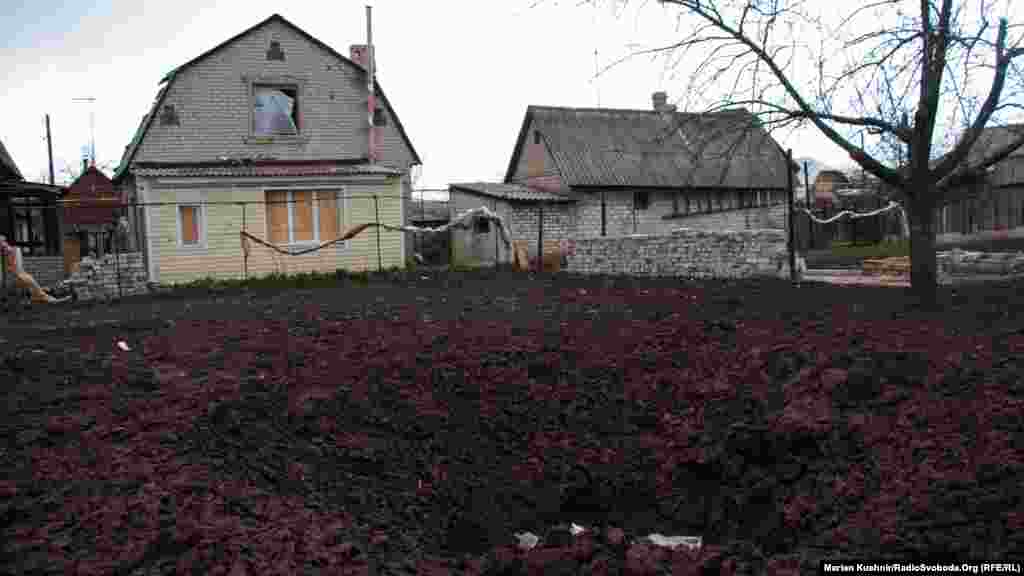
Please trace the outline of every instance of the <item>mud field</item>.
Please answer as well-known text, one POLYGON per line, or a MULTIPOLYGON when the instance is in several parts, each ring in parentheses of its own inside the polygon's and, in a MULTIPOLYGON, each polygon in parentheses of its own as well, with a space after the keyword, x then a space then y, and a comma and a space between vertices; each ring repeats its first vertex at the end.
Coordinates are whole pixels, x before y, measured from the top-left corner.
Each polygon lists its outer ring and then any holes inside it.
POLYGON ((817 283, 638 280, 482 271, 406 275, 312 290, 206 293, 125 299, 113 305, 55 305, 0 319, 3 444, 0 454, 0 573, 21 574, 793 574, 816 573, 822 559, 1019 562, 1024 543, 1022 392, 1024 321, 1018 318, 1021 284, 1004 283, 942 288, 945 312, 931 315, 909 310, 901 288, 835 286, 817 283), (702 536, 700 551, 657 547, 637 541, 649 534, 702 536), (542 538, 534 549, 518 550, 514 534, 529 531, 542 538), (571 522, 587 529, 577 536, 562 529, 571 522))

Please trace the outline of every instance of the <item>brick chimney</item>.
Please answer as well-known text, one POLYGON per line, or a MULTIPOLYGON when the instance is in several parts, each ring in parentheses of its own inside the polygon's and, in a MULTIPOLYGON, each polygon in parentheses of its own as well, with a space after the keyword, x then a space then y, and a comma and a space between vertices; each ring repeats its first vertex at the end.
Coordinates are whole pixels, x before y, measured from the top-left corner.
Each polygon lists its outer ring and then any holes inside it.
POLYGON ((652 94, 653 109, 658 112, 671 113, 676 111, 676 105, 667 105, 667 93, 663 91, 657 91, 652 94))

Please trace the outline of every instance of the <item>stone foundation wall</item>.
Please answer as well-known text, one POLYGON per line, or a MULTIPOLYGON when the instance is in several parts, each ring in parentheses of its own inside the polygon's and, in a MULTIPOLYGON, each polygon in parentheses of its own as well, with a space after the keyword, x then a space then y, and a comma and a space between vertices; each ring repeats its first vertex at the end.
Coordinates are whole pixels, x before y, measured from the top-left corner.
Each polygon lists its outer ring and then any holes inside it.
POLYGON ((79 300, 104 299, 114 299, 121 295, 125 296, 148 293, 148 279, 142 252, 122 253, 115 263, 115 255, 105 255, 97 260, 86 256, 79 264, 79 268, 66 282, 74 288, 79 300))
POLYGON ((672 276, 692 278, 739 278, 759 276, 777 276, 788 278, 787 234, 781 230, 764 230, 714 231, 683 229, 659 236, 598 237, 570 240, 565 257, 566 271, 579 273, 624 274, 643 276, 672 276))
POLYGON ((24 270, 34 278, 42 288, 50 287, 56 285, 64 276, 64 265, 63 256, 22 256, 22 263, 24 270))

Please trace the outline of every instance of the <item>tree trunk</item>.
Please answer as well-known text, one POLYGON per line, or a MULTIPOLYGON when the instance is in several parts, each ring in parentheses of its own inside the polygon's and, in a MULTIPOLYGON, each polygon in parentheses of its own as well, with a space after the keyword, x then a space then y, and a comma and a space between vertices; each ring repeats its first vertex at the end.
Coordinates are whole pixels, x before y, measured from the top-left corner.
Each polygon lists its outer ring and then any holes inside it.
POLYGON ((911 292, 922 307, 933 309, 937 306, 937 275, 936 240, 934 224, 935 193, 929 190, 923 193, 919 192, 910 202, 911 206, 910 213, 911 292))

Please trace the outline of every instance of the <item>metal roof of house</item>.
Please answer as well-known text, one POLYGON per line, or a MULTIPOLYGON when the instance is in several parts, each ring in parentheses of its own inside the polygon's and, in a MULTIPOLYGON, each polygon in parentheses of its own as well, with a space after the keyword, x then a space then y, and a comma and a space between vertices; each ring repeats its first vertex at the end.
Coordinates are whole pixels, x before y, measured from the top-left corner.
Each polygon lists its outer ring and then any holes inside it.
POLYGON ((0 167, 4 168, 13 178, 22 181, 23 177, 19 169, 0 140, 0 167))
POLYGON ((401 172, 393 168, 376 165, 356 163, 349 161, 270 161, 240 162, 225 161, 225 162, 169 163, 144 162, 137 163, 133 173, 143 176, 172 177, 272 177, 372 175, 399 176, 401 172))
POLYGON ((787 188, 786 155, 754 116, 745 110, 703 114, 633 110, 529 106, 517 142, 506 176, 506 181, 512 181, 529 130, 538 131, 564 183, 569 186, 689 187, 730 188, 787 188))
POLYGON ((470 183, 459 183, 450 185, 450 191, 460 191, 472 194, 506 200, 523 201, 568 202, 574 202, 573 198, 566 194, 539 190, 525 185, 507 183, 474 182, 470 183))
MULTIPOLYGON (((245 30, 170 71, 160 81, 161 86, 150 110, 142 119, 131 141, 125 149, 121 161, 115 170, 113 181, 118 182, 127 174, 127 169, 135 155, 140 144, 163 102, 169 87, 182 71, 206 58, 239 39, 272 22, 277 21, 289 27, 312 43, 343 62, 366 74, 365 68, 343 55, 278 14, 273 14, 268 18, 245 30)), ((373 84, 378 97, 387 109, 400 135, 411 151, 415 164, 423 164, 398 117, 386 96, 376 77, 373 84)))

